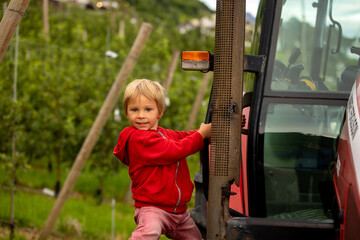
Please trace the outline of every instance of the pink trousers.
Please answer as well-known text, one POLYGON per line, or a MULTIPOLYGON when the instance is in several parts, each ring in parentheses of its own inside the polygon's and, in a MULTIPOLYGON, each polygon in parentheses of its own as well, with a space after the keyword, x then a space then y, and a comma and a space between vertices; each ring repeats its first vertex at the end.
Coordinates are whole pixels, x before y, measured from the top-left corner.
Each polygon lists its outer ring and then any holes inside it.
POLYGON ((134 219, 137 225, 137 227, 132 234, 130 240, 149 240, 151 239, 158 240, 162 234, 171 239, 178 240, 201 240, 202 238, 201 234, 194 222, 190 216, 189 212, 185 211, 186 212, 180 214, 176 214, 170 213, 155 207, 142 207, 135 209, 135 214, 134 219))

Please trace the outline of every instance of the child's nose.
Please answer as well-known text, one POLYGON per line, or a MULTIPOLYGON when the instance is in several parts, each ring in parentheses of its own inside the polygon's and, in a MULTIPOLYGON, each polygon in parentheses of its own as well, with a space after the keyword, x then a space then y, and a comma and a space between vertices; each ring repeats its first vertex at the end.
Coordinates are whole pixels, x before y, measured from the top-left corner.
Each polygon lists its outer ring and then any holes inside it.
POLYGON ((139 111, 138 117, 141 118, 145 117, 144 116, 144 112, 143 111, 139 111))

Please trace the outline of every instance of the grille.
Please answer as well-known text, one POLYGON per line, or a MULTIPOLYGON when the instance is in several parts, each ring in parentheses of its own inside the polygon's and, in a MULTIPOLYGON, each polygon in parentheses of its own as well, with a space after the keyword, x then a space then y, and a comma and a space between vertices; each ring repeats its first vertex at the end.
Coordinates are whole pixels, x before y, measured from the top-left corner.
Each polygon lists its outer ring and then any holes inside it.
POLYGON ((238 36, 241 25, 238 16, 234 16, 234 9, 238 9, 238 5, 241 0, 217 0, 217 6, 215 36, 214 74, 212 102, 212 131, 210 155, 209 172, 210 176, 229 176, 229 152, 236 149, 231 149, 234 145, 230 143, 230 139, 235 140, 231 134, 231 125, 233 121, 234 114, 232 105, 235 99, 234 92, 239 91, 238 95, 242 96, 242 86, 235 86, 240 85, 236 76, 239 73, 237 68, 241 67, 240 50, 241 44, 238 44, 240 37, 238 36), (234 29, 235 25, 237 29, 234 29))

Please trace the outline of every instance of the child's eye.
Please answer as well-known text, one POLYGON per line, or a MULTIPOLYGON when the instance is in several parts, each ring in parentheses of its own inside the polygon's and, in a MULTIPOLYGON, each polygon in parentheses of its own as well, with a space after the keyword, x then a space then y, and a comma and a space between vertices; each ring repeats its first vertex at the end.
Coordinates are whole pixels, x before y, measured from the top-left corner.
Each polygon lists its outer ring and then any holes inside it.
POLYGON ((136 108, 131 108, 130 111, 135 112, 139 110, 136 108))
POLYGON ((149 112, 152 111, 152 108, 146 108, 145 110, 149 112))

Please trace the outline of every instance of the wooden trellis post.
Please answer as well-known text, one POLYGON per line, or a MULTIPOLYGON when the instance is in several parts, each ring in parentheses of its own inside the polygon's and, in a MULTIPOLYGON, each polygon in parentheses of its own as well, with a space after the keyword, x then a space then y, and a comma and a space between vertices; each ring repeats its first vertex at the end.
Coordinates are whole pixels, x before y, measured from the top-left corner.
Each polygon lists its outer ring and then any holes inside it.
POLYGON ((173 77, 174 73, 176 70, 177 63, 179 58, 180 52, 179 50, 174 50, 172 56, 172 58, 167 71, 166 77, 162 84, 166 91, 167 93, 169 89, 172 82, 173 77))
POLYGON ((48 41, 50 38, 49 21, 49 0, 43 0, 43 19, 44 35, 46 40, 48 41))
POLYGON ((152 30, 152 25, 148 23, 143 23, 136 39, 126 59, 113 84, 95 120, 79 152, 63 186, 50 214, 47 219, 39 237, 41 239, 46 239, 49 235, 59 215, 66 200, 73 188, 92 150, 119 96, 122 89, 126 82, 128 77, 133 69, 146 41, 152 30))
POLYGON ((16 30, 16 29, 20 22, 23 16, 28 5, 30 0, 11 0, 11 1, 6 9, 3 17, 0 23, 0 63, 1 61, 16 30))
POLYGON ((125 36, 125 24, 124 20, 121 20, 119 23, 119 29, 118 34, 120 38, 124 38, 125 36))
POLYGON ((197 116, 203 99, 212 74, 213 73, 209 72, 205 74, 203 78, 202 84, 199 89, 196 99, 194 103, 190 117, 189 117, 187 125, 186 130, 187 131, 191 130, 195 122, 197 116))

